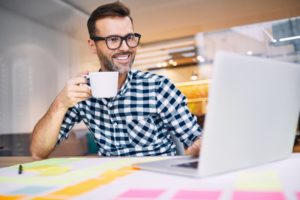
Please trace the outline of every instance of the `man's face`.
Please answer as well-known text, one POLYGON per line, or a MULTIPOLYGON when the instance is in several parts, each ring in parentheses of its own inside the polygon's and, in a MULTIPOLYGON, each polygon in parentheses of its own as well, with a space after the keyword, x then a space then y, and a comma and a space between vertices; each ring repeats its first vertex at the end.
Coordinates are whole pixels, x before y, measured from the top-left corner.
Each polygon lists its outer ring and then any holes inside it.
MULTIPOLYGON (((104 71, 117 71, 121 74, 128 73, 133 63, 136 53, 136 47, 132 48, 127 46, 126 41, 122 41, 121 47, 113 51, 106 46, 106 42, 104 40, 102 41, 95 42, 95 52, 98 56, 101 64, 101 69, 104 71)), ((96 21, 96 36, 105 37, 115 35, 121 36, 125 36, 130 33, 133 33, 133 26, 131 21, 129 17, 108 17, 96 21)))

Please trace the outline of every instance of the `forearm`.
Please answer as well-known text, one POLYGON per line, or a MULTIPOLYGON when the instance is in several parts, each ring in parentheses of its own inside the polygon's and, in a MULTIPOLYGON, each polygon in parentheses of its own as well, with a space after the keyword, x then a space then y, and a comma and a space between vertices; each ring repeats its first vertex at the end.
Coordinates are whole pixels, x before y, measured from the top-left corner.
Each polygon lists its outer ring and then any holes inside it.
POLYGON ((61 125, 68 108, 65 107, 61 105, 58 99, 56 98, 45 115, 41 118, 34 128, 32 135, 32 139, 30 149, 33 158, 36 159, 42 159, 48 157, 48 156, 53 150, 56 144, 61 125))
POLYGON ((193 156, 199 156, 200 152, 201 144, 201 139, 199 138, 195 140, 193 144, 186 149, 185 154, 193 156))

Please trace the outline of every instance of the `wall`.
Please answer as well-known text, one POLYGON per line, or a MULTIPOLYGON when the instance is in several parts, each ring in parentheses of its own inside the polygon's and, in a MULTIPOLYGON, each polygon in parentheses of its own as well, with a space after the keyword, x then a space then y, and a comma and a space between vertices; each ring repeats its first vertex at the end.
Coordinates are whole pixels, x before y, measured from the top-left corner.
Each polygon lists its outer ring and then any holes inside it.
POLYGON ((79 62, 78 57, 79 51, 77 47, 83 44, 79 41, 77 41, 62 33, 46 27, 9 11, 0 8, 0 104, 0 134, 26 133, 31 132, 35 124, 38 120, 46 111, 57 94, 63 87, 68 78, 79 71, 79 62))

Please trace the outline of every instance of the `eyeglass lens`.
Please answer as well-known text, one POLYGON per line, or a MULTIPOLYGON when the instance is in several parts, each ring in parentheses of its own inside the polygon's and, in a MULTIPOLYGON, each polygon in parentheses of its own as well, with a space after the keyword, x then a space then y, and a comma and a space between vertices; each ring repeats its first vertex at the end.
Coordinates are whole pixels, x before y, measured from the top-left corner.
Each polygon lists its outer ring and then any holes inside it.
POLYGON ((128 46, 132 48, 136 47, 139 43, 139 36, 138 36, 134 34, 130 34, 122 38, 121 36, 113 36, 106 38, 106 41, 108 48, 112 49, 116 49, 120 47, 123 40, 125 40, 128 46))

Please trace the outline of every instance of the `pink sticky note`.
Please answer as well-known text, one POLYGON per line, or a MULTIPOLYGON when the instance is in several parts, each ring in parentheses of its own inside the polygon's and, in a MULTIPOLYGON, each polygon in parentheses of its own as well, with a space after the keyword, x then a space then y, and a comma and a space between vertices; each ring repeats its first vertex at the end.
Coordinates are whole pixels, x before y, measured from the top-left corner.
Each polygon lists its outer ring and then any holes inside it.
POLYGON ((283 193, 281 192, 253 192, 243 191, 233 192, 233 196, 232 200, 267 200, 285 200, 285 197, 283 193))
POLYGON ((122 199, 154 199, 159 197, 164 191, 165 190, 157 189, 131 189, 121 194, 117 199, 121 200, 122 199))
POLYGON ((296 194, 297 200, 300 200, 300 192, 297 192, 296 194))
POLYGON ((180 190, 173 196, 172 200, 207 200, 215 200, 219 199, 221 192, 219 191, 209 191, 191 190, 180 190))

